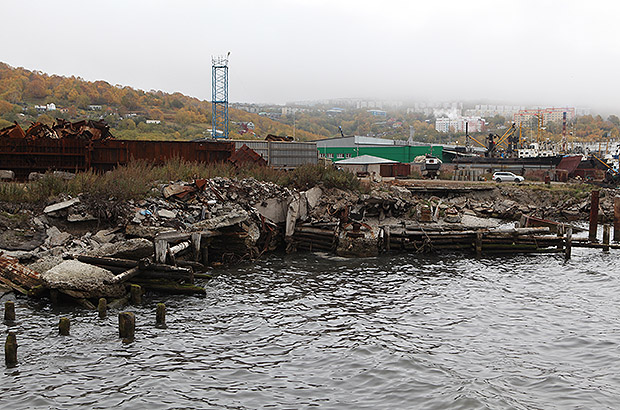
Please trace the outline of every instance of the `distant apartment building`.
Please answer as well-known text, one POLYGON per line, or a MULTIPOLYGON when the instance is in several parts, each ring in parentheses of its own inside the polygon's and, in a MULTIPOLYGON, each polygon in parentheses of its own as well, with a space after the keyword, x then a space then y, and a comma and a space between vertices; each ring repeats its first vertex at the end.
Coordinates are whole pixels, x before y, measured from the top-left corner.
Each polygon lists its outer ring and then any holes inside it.
POLYGON ((309 110, 306 108, 297 107, 287 106, 283 106, 281 110, 282 115, 286 115, 285 116, 294 114, 300 112, 305 112, 309 110))
POLYGON ((498 105, 480 104, 471 109, 466 110, 464 114, 468 116, 492 117, 497 115, 509 118, 521 110, 525 109, 525 106, 505 105, 498 105))
POLYGON ((462 117, 460 116, 456 118, 442 117, 436 119, 435 128, 438 132, 444 133, 455 132, 465 132, 467 127, 468 132, 482 132, 484 129, 485 123, 484 119, 477 117, 462 117))
POLYGON ((538 118, 542 118, 542 126, 550 122, 562 122, 564 117, 565 112, 567 121, 573 120, 576 116, 576 109, 573 107, 548 107, 546 108, 522 109, 513 115, 513 120, 517 125, 531 122, 532 121, 538 121, 538 118))
POLYGON ((444 102, 440 103, 416 103, 411 107, 407 108, 407 114, 416 113, 421 113, 427 116, 434 115, 436 118, 445 116, 454 117, 462 115, 463 103, 459 102, 444 102))
POLYGON ((231 109, 232 108, 241 110, 245 111, 249 113, 258 113, 259 111, 259 107, 254 104, 245 104, 234 103, 230 104, 231 109))

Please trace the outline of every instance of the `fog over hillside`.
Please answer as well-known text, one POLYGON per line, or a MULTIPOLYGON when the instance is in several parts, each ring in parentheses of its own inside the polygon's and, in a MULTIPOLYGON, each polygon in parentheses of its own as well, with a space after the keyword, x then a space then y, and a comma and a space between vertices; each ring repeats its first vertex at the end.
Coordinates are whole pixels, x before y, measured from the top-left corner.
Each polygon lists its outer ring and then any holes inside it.
POLYGON ((620 2, 536 1, 445 0, 432 2, 327 0, 279 0, 214 2, 210 1, 109 1, 104 4, 63 0, 52 2, 6 0, 0 3, 0 13, 5 16, 0 31, 4 41, 0 59, 8 64, 63 75, 71 75, 149 90, 179 91, 202 99, 211 99, 211 56, 230 52, 230 101, 283 103, 289 101, 351 97, 408 100, 489 100, 508 104, 585 106, 608 112, 620 112, 620 84, 615 77, 620 55, 614 21, 620 13, 620 2))

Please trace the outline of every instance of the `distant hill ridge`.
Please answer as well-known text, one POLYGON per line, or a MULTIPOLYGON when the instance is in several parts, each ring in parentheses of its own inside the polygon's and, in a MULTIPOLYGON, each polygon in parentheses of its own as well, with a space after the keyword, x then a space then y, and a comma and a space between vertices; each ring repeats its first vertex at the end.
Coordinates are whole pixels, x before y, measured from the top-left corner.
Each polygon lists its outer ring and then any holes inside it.
MULTIPOLYGON (((167 93, 160 91, 145 91, 126 86, 114 86, 104 81, 87 81, 79 77, 68 77, 48 74, 19 67, 15 68, 0 61, 0 129, 15 121, 26 127, 32 120, 51 124, 55 117, 71 120, 84 118, 103 119, 112 127, 112 132, 117 138, 136 139, 191 139, 209 136, 211 125, 211 103, 179 93, 167 93)), ((289 126, 256 114, 229 108, 231 138, 262 138, 269 134, 282 135, 295 135, 297 140, 312 140, 326 137, 289 126), (250 128, 240 123, 253 123, 255 136, 250 128)))

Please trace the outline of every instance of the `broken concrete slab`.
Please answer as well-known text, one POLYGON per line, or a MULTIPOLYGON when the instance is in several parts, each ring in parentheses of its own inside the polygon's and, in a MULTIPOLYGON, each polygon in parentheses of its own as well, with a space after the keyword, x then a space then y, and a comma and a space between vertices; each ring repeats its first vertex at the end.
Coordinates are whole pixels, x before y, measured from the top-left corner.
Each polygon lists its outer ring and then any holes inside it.
POLYGON ((193 225, 195 229, 215 230, 235 225, 237 225, 250 219, 249 213, 243 210, 239 210, 231 213, 219 216, 204 220, 193 225))
POLYGON ((307 198, 308 208, 311 210, 316 207, 323 193, 322 189, 319 187, 315 186, 305 192, 306 200, 307 198))
POLYGON ((96 221, 97 219, 92 215, 88 213, 84 213, 86 214, 69 214, 67 217, 67 221, 70 222, 79 222, 96 221))
POLYGON ((63 209, 65 209, 71 207, 71 206, 80 202, 80 198, 73 198, 73 199, 50 205, 45 208, 43 212, 46 214, 59 211, 63 209))
POLYGON ((103 256, 126 259, 138 260, 152 256, 154 249, 152 241, 142 238, 135 238, 118 243, 110 243, 102 245, 99 249, 86 253, 86 255, 91 256, 103 257, 103 256))
POLYGON ((125 295, 125 290, 123 284, 115 284, 109 285, 104 282, 113 279, 115 275, 108 270, 81 262, 76 260, 66 260, 42 274, 41 278, 46 286, 52 289, 72 291, 70 296, 86 298, 115 297, 119 297, 125 295))
POLYGON ((0 180, 13 180, 15 177, 15 173, 11 170, 0 170, 0 180))
POLYGON ((117 229, 113 228, 115 229, 110 229, 102 230, 98 231, 93 237, 97 242, 101 244, 110 243, 114 238, 117 231, 117 229))
POLYGON ((48 228, 46 232, 47 234, 47 238, 45 242, 48 246, 53 247, 61 246, 68 241, 71 237, 70 233, 60 231, 57 227, 53 226, 48 228))
POLYGON ((258 213, 265 218, 275 223, 282 223, 286 221, 287 210, 289 202, 289 198, 285 199, 275 198, 271 198, 255 206, 258 213))
POLYGON ((163 218, 172 219, 176 218, 177 214, 177 212, 165 209, 161 209, 157 211, 158 216, 163 218))

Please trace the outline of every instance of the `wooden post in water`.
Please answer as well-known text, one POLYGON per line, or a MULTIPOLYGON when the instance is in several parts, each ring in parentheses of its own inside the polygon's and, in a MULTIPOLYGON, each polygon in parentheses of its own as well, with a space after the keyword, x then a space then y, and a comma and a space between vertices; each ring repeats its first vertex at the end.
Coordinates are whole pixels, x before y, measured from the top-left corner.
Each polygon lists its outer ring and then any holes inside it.
POLYGON ((9 332, 6 339, 5 346, 5 363, 7 367, 13 367, 17 365, 17 347, 18 347, 16 339, 16 334, 13 332, 9 332))
POLYGON ((201 242, 202 234, 200 233, 192 233, 191 236, 191 240, 193 260, 197 262, 201 260, 201 242))
POLYGON ((15 306, 13 301, 7 301, 5 302, 4 321, 7 322, 11 322, 15 321, 15 306))
POLYGON ((135 333, 135 317, 134 313, 128 312, 120 312, 118 316, 119 320, 119 337, 122 339, 123 343, 130 343, 134 341, 135 333))
POLYGON ((63 336, 69 336, 70 332, 70 322, 69 318, 63 317, 59 319, 59 334, 63 336))
POLYGON ((156 326, 162 328, 166 328, 166 307, 164 303, 158 303, 156 309, 156 326))
POLYGON ((610 249, 609 245, 610 241, 610 225, 606 223, 603 227, 603 244, 604 246, 602 251, 608 253, 610 249))
POLYGON ((565 254, 565 259, 568 260, 571 258, 572 238, 572 233, 573 229, 572 226, 568 226, 566 232, 565 254))
MULTIPOLYGON (((564 224, 559 224, 557 227, 557 235, 558 239, 562 238, 564 236, 565 228, 566 228, 564 224)), ((558 251, 562 249, 563 245, 561 241, 559 241, 557 247, 558 251)))
POLYGON ((391 235, 390 228, 391 227, 387 226, 385 228, 385 232, 386 250, 388 253, 391 249, 390 244, 390 237, 391 235))
POLYGON ((591 193, 590 217, 589 224, 589 238, 590 242, 597 242, 598 213, 599 207, 599 191, 594 189, 591 193))
POLYGON ((102 319, 106 317, 107 313, 107 302, 105 298, 100 298, 98 302, 98 308, 97 306, 98 314, 99 318, 102 319))
POLYGON ((620 241, 620 196, 616 196, 614 199, 614 230, 613 239, 616 243, 620 241))
POLYGON ((136 284, 132 284, 130 287, 130 294, 131 298, 130 299, 132 304, 135 305, 140 305, 142 302, 142 290, 141 286, 136 284))
POLYGON ((482 231, 477 231, 476 233, 475 248, 476 250, 476 254, 479 258, 482 254, 482 231))

